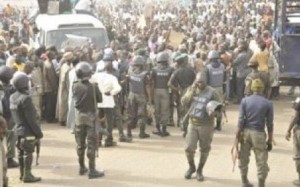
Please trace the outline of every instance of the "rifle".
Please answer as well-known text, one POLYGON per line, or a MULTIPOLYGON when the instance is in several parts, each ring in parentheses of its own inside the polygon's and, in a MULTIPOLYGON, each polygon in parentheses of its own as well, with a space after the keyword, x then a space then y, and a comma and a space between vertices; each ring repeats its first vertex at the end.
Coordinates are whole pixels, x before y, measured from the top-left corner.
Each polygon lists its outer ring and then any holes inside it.
POLYGON ((39 164, 39 160, 40 152, 41 143, 39 139, 37 139, 35 144, 36 150, 36 166, 40 165, 39 164))
POLYGON ((233 165, 232 172, 234 172, 236 163, 237 158, 238 160, 239 154, 239 142, 240 144, 239 140, 236 139, 234 144, 231 150, 231 153, 233 165))
POLYGON ((226 121, 224 122, 228 123, 228 119, 226 110, 226 106, 229 104, 225 101, 224 101, 222 109, 223 116, 224 116, 226 121))

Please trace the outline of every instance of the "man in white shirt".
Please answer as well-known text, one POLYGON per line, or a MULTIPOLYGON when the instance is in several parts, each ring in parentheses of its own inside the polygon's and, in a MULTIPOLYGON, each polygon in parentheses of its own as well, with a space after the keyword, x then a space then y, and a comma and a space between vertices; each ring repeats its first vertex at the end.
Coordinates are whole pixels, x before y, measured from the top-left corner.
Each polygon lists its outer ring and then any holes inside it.
MULTIPOLYGON (((96 72, 99 72, 104 71, 105 67, 105 63, 106 64, 103 60, 104 59, 100 60, 100 61, 96 63, 96 72)), ((104 56, 108 56, 106 57, 110 56, 113 57, 114 53, 114 51, 110 48, 106 48, 104 51, 104 56)), ((117 61, 113 59, 113 60, 112 64, 114 69, 117 70, 118 70, 118 63, 117 61)))
POLYGON ((113 75, 110 73, 113 71, 113 67, 112 63, 113 59, 111 55, 106 54, 103 58, 103 62, 105 63, 104 71, 97 72, 93 75, 91 79, 93 83, 94 82, 97 83, 99 89, 102 94, 102 103, 98 103, 98 108, 99 108, 103 110, 106 121, 106 126, 108 134, 104 144, 106 148, 107 147, 115 146, 117 144, 113 140, 112 132, 113 128, 113 113, 115 105, 114 96, 118 94, 121 90, 121 87, 119 83, 117 78, 113 75))

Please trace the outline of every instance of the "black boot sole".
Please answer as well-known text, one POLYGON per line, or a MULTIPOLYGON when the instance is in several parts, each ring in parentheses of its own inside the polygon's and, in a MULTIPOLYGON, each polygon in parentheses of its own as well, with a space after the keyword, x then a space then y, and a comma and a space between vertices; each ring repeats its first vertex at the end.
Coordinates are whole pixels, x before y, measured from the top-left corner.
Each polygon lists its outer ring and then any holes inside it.
POLYGON ((41 179, 33 180, 23 180, 24 183, 33 183, 41 181, 43 179, 39 178, 41 179))
POLYGON ((89 174, 88 179, 94 179, 101 178, 105 176, 105 174, 101 174, 103 175, 91 176, 89 174))

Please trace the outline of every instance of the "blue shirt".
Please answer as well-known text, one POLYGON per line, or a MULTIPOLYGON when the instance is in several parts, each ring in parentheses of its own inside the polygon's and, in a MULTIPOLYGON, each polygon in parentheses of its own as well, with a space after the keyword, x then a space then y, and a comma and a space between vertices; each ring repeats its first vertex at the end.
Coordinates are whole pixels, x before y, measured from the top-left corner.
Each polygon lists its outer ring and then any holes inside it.
POLYGON ((239 121, 238 125, 240 129, 250 129, 262 132, 264 132, 265 128, 266 125, 267 127, 268 132, 273 132, 273 106, 272 102, 271 102, 262 96, 253 94, 255 95, 252 95, 244 98, 241 102, 240 109, 239 121))

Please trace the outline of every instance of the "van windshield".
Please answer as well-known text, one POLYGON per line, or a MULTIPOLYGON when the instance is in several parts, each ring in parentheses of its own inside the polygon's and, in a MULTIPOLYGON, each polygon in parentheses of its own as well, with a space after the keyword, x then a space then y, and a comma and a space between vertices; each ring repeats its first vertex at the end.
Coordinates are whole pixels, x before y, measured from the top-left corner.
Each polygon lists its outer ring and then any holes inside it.
POLYGON ((75 28, 77 29, 71 28, 73 29, 63 29, 51 31, 48 32, 46 38, 46 46, 55 46, 60 50, 65 47, 66 47, 66 43, 71 43, 72 47, 80 47, 85 44, 82 43, 82 38, 86 38, 99 49, 105 47, 108 43, 108 38, 105 29, 95 28, 75 28), (76 42, 73 41, 77 39, 76 38, 76 36, 78 36, 77 38, 79 38, 77 44, 78 42, 79 46, 76 46, 76 42), (72 42, 68 41, 72 40, 72 42))

